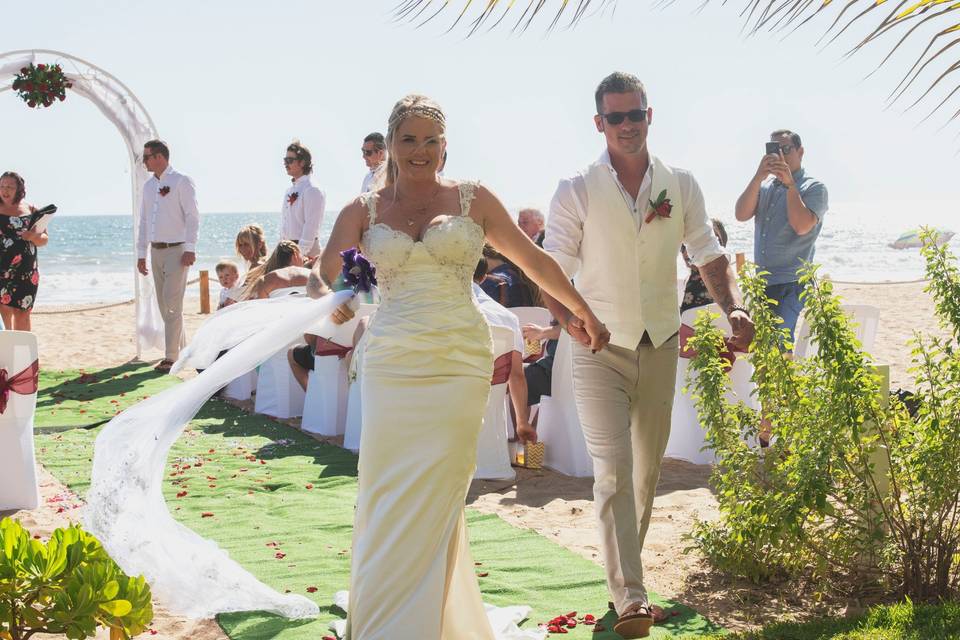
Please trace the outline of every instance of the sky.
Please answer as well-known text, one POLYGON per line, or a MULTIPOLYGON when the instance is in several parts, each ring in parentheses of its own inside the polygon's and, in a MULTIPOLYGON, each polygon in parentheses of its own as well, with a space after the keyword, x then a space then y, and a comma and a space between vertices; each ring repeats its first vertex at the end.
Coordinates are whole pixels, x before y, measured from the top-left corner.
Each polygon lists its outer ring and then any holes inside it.
MULTIPOLYGON (((918 126, 919 114, 884 109, 884 99, 912 60, 904 56, 868 80, 864 76, 887 50, 884 44, 842 61, 843 45, 819 49, 815 44, 827 21, 819 21, 785 39, 767 33, 744 37, 739 3, 715 1, 699 11, 700 0, 678 0, 664 9, 646 1, 620 0, 614 13, 587 17, 573 29, 546 33, 547 15, 520 36, 504 28, 466 38, 463 27, 446 34, 452 11, 420 29, 391 20, 396 0, 311 1, 179 0, 151 3, 134 0, 45 0, 42 12, 34 2, 5 6, 5 28, 0 51, 51 48, 85 59, 117 76, 141 99, 171 149, 173 166, 194 179, 202 212, 279 211, 287 180, 281 162, 286 144, 298 138, 314 152, 314 181, 327 193, 328 210, 337 210, 356 196, 366 171, 359 150, 364 134, 383 129, 394 101, 408 93, 424 93, 436 99, 448 114, 448 177, 480 179, 513 210, 526 205, 546 209, 558 181, 593 162, 604 146, 593 124, 593 92, 599 80, 615 69, 635 73, 645 82, 654 112, 650 150, 670 164, 692 170, 703 188, 710 214, 727 213, 755 170, 770 130, 789 127, 803 135, 806 169, 828 185, 833 210, 846 203, 862 212, 880 211, 916 222, 929 212, 957 212, 958 141, 955 128, 939 131, 943 117, 918 126)), ((121 136, 93 105, 75 94, 48 109, 30 110, 9 91, 0 94, 0 166, 20 172, 27 181, 29 202, 58 204, 63 214, 126 213, 130 211, 130 166, 121 136)))

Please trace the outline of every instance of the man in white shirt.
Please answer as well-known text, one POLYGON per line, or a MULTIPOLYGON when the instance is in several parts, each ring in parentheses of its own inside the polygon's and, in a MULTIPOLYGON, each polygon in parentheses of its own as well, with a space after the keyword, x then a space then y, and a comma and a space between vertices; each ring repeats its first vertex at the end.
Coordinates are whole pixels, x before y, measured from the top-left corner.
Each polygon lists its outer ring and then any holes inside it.
POLYGON ((365 193, 373 189, 377 173, 380 167, 386 158, 386 149, 385 140, 383 134, 378 132, 372 132, 365 137, 361 149, 364 161, 368 169, 368 173, 363 180, 361 193, 365 193))
POLYGON ((194 184, 190 178, 173 170, 169 163, 169 148, 161 140, 151 140, 144 144, 143 162, 152 175, 144 184, 137 237, 137 270, 145 277, 149 272, 146 261, 149 248, 157 299, 165 331, 165 357, 155 368, 160 371, 168 371, 179 355, 179 351, 186 343, 183 327, 183 300, 189 267, 195 263, 199 223, 199 215, 194 184))
POLYGON ((310 177, 313 170, 311 152, 297 141, 293 141, 287 148, 284 160, 286 171, 293 184, 286 190, 282 207, 281 240, 291 240, 299 244, 302 256, 311 258, 320 255, 319 233, 325 210, 325 193, 312 184, 310 177))
POLYGON ((561 180, 552 202, 543 246, 575 281, 576 288, 612 333, 609 347, 595 354, 581 343, 585 335, 581 322, 555 300, 547 299, 550 310, 572 337, 574 388, 585 439, 594 464, 594 494, 610 597, 619 616, 615 631, 625 638, 646 637, 655 618, 663 612, 649 604, 643 581, 641 551, 649 522, 663 454, 669 437, 678 357, 679 306, 676 288, 677 257, 682 243, 699 269, 712 296, 728 316, 734 332, 733 341, 745 348, 753 338, 753 325, 742 303, 732 270, 712 230, 699 186, 688 171, 672 168, 648 152, 647 136, 653 113, 638 77, 617 72, 602 80, 596 91, 595 129, 605 136, 606 148, 599 160, 571 179, 561 180))

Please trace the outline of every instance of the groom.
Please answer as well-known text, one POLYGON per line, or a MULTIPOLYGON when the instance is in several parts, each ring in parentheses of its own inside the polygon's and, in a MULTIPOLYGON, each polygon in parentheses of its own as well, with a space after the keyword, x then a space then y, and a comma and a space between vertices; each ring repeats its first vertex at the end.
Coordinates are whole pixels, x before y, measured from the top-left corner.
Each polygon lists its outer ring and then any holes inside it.
POLYGON ((731 322, 734 342, 745 349, 753 338, 753 324, 742 304, 732 268, 715 237, 698 184, 687 170, 670 167, 648 152, 647 137, 653 116, 643 84, 633 75, 616 72, 603 79, 596 90, 595 128, 605 137, 606 149, 598 160, 577 175, 561 181, 552 202, 543 247, 560 263, 590 306, 612 333, 608 348, 594 355, 580 321, 555 300, 546 300, 552 313, 573 338, 573 372, 575 395, 586 443, 594 465, 594 494, 609 592, 619 618, 614 630, 625 638, 645 637, 659 610, 650 606, 643 582, 641 551, 649 522, 663 454, 669 437, 678 355, 679 306, 677 292, 677 257, 682 243, 702 275, 709 291, 731 322))

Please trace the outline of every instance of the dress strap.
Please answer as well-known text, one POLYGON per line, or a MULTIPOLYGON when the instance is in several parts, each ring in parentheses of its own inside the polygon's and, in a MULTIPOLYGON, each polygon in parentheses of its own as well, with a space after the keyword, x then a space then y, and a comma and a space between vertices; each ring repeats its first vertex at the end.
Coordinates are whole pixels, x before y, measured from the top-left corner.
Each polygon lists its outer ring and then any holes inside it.
POLYGON ((369 223, 371 226, 375 224, 376 220, 376 202, 378 197, 376 192, 371 191, 361 194, 360 199, 362 203, 366 206, 368 213, 369 223))
POLYGON ((475 197, 475 190, 479 185, 479 181, 465 181, 458 184, 460 198, 461 216, 468 216, 472 201, 475 197))

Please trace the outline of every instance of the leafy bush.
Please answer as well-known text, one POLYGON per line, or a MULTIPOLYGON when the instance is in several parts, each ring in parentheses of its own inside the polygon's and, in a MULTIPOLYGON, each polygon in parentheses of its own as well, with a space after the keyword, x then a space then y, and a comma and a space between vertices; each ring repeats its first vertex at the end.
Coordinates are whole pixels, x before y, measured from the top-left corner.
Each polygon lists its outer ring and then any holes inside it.
POLYGON ((36 634, 62 634, 72 640, 77 640, 93 636, 101 626, 121 630, 126 639, 144 631, 153 618, 150 590, 142 577, 132 578, 126 575, 106 553, 95 537, 84 531, 78 525, 55 530, 46 544, 31 537, 18 521, 6 517, 0 523, 0 637, 9 640, 27 640, 36 634))
POLYGON ((929 232, 923 235, 930 291, 935 298, 938 317, 954 338, 947 340, 914 336, 912 343, 912 367, 920 409, 912 419, 901 402, 888 399, 888 385, 863 352, 830 282, 817 279, 817 267, 807 264, 800 276, 805 288, 805 316, 819 351, 812 357, 795 360, 783 354, 777 344, 786 337, 764 293, 764 279, 748 266, 741 282, 757 330, 751 350, 756 392, 776 439, 767 450, 747 446, 757 433, 761 412, 725 400, 729 384, 724 369, 722 333, 705 317, 699 317, 691 345, 696 352, 690 384, 708 439, 718 458, 713 477, 722 517, 714 523, 697 523, 692 535, 696 545, 721 569, 759 582, 770 578, 806 576, 822 588, 849 592, 896 593, 922 601, 954 596, 960 584, 960 353, 955 346, 960 334, 960 274, 945 247, 936 247, 929 232))

